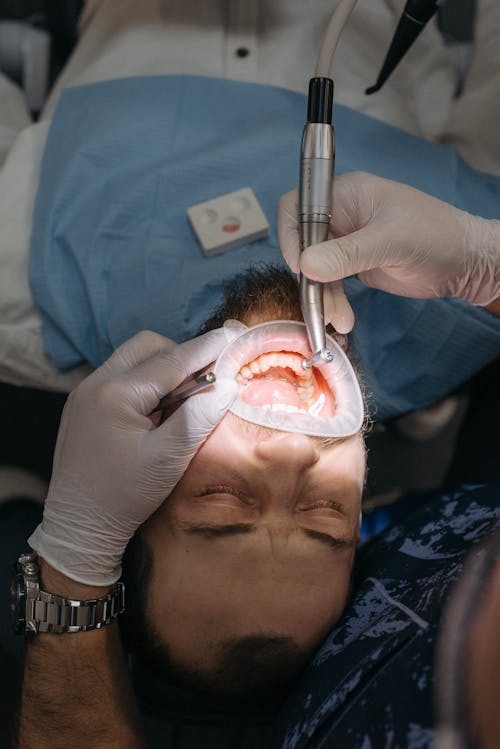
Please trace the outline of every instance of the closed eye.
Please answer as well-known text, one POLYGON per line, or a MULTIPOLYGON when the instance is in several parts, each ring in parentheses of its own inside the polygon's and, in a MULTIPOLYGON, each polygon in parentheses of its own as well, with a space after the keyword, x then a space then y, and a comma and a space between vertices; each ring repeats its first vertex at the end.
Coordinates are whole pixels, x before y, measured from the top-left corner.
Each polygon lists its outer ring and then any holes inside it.
MULTIPOLYGON (((197 535, 207 540, 213 540, 221 538, 252 534, 257 531, 257 525, 247 523, 225 524, 217 524, 195 523, 183 521, 179 523, 179 529, 190 535, 197 535)), ((300 528, 299 531, 304 535, 318 542, 322 545, 334 550, 353 548, 356 539, 348 537, 337 537, 330 534, 306 528, 300 528)))
POLYGON ((310 504, 302 504, 297 507, 298 512, 306 512, 314 510, 323 509, 330 509, 343 516, 346 514, 344 508, 338 501, 332 500, 322 500, 318 501, 315 501, 310 504))
POLYGON ((221 484, 219 485, 209 486, 200 492, 197 496, 202 497, 215 495, 219 495, 232 496, 238 499, 247 504, 251 504, 249 497, 245 493, 235 489, 226 485, 221 484))

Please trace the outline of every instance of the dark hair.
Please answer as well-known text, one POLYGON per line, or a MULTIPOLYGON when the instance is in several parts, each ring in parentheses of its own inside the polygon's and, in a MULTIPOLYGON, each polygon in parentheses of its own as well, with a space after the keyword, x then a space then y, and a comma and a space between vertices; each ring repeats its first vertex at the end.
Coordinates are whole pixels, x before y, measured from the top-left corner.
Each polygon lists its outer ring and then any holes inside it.
POLYGON ((148 594, 153 566, 153 554, 140 528, 128 544, 123 560, 122 578, 126 591, 126 608, 119 620, 121 636, 125 650, 136 657, 156 675, 174 684, 194 691, 227 698, 277 698, 288 686, 290 682, 304 666, 310 653, 301 650, 291 638, 257 633, 253 635, 231 639, 218 644, 216 665, 210 672, 176 662, 166 643, 160 641, 148 616, 148 594))
POLYGON ((262 262, 247 269, 228 281, 223 286, 223 300, 202 327, 201 332, 205 332, 222 326, 226 319, 236 319, 251 326, 254 316, 259 323, 264 319, 281 319, 302 320, 299 298, 297 280, 288 270, 281 266, 262 262))

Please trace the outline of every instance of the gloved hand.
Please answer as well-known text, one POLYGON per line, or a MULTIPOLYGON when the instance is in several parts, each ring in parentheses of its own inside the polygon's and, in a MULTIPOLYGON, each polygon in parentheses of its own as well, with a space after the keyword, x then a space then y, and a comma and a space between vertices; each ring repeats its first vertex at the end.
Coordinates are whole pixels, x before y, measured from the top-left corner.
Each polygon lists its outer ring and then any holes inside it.
POLYGON ((113 584, 121 574, 121 560, 127 544, 136 530, 162 503, 182 476, 194 454, 222 417, 236 395, 237 387, 233 380, 218 380, 212 389, 190 397, 162 424, 158 426, 158 419, 148 418, 162 397, 181 383, 185 378, 214 361, 226 344, 238 334, 229 327, 216 330, 180 345, 152 332, 142 332, 121 346, 106 362, 79 385, 70 395, 64 409, 56 445, 52 477, 41 523, 29 539, 29 544, 53 567, 75 581, 101 586, 113 584))
MULTIPOLYGON (((337 177, 334 184, 331 230, 332 239, 318 245, 306 248, 300 258, 297 216, 297 190, 288 193, 281 198, 279 214, 279 235, 282 252, 291 269, 297 273, 300 269, 309 279, 329 282, 355 275, 368 285, 394 294, 416 298, 459 297, 473 304, 485 306, 500 296, 500 222, 474 216, 410 187, 361 172, 355 172, 337 177)), ((325 291, 325 308, 332 291, 327 287, 325 291)))
MULTIPOLYGON (((298 274, 301 269, 299 265, 300 249, 300 239, 298 217, 299 208, 298 203, 298 190, 296 189, 280 197, 278 220, 279 243, 285 259, 292 271, 298 274)), ((324 302, 325 324, 331 323, 339 334, 349 333, 354 323, 354 315, 352 309, 343 289, 342 279, 324 284, 324 302)), ((325 242, 319 246, 323 247, 325 242)))

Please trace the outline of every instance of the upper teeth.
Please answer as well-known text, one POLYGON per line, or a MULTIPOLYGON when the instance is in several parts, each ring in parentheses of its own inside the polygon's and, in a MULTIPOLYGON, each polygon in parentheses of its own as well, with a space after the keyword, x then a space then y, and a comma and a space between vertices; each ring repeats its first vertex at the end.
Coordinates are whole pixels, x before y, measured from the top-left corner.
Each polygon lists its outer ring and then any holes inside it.
POLYGON ((303 390, 304 394, 310 390, 314 391, 315 383, 313 374, 310 369, 304 369, 301 365, 301 360, 294 354, 290 354, 286 352, 271 352, 263 354, 242 367, 236 378, 239 383, 243 384, 257 375, 263 374, 270 369, 278 367, 291 369, 301 382, 298 389, 303 390))

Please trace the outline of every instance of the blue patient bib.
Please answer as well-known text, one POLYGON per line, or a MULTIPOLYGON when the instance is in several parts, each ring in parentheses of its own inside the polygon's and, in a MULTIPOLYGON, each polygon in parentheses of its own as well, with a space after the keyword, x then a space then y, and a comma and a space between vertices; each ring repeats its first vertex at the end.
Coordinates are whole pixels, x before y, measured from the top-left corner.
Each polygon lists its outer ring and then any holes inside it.
MULTIPOLYGON (((251 265, 264 261, 283 263, 277 240, 277 206, 280 196, 298 184, 299 146, 306 115, 306 96, 275 87, 201 77, 159 76, 115 80, 64 90, 49 130, 34 212, 29 271, 31 289, 42 318, 45 346, 56 366, 64 372, 86 361, 97 367, 125 340, 143 328, 155 330, 180 342, 193 337, 222 298, 222 284, 251 265), (204 257, 187 220, 187 207, 246 186, 252 187, 271 225, 270 236, 216 257, 204 257)), ((359 281, 350 278, 345 285, 357 316, 352 342, 376 419, 386 419, 433 402, 464 381, 500 353, 500 321, 487 312, 456 300, 407 300, 364 287, 359 281)), ((405 182, 470 211, 489 217, 500 217, 500 179, 469 168, 451 148, 427 142, 345 107, 334 107, 337 153, 336 173, 360 169, 405 182)))

